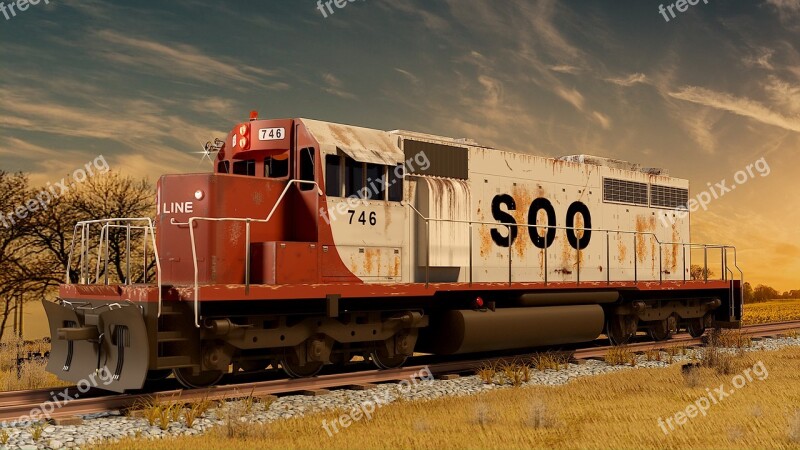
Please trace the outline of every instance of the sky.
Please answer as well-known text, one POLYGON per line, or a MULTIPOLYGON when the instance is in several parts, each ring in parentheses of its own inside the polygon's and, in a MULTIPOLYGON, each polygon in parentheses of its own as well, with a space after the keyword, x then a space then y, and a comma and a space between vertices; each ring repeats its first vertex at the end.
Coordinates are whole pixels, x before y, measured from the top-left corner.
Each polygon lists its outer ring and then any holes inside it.
POLYGON ((385 130, 404 129, 454 137, 467 137, 489 146, 551 157, 576 154, 605 156, 668 169, 671 175, 691 180, 693 197, 724 180, 731 187, 736 173, 759 160, 771 170, 759 172, 692 215, 693 241, 736 244, 747 280, 786 290, 800 288, 800 245, 797 241, 800 181, 795 164, 800 156, 800 49, 800 0, 702 0, 681 13, 665 0, 550 1, 546 0, 356 0, 323 15, 315 0, 213 1, 200 0, 150 1, 43 0, 7 18, 0 14, 0 170, 29 172, 35 185, 52 182, 102 155, 114 171, 156 179, 162 174, 212 170, 196 153, 207 140, 223 136, 254 109, 263 117, 306 117, 385 130), (661 4, 675 12, 674 17, 658 12, 661 4))

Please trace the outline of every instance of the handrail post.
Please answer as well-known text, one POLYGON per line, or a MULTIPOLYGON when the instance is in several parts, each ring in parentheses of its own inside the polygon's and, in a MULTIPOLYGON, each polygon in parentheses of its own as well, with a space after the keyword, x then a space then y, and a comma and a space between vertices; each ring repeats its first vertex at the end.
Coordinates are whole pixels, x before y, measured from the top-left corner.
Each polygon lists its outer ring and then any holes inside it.
POLYGON ((80 271, 79 284, 85 284, 85 257, 86 249, 85 251, 86 245, 86 231, 87 225, 82 223, 81 228, 81 254, 79 263, 80 271))
POLYGON ((607 264, 606 268, 607 276, 607 285, 610 285, 611 280, 610 273, 611 268, 610 265, 610 234, 607 230, 606 233, 606 242, 607 246, 606 251, 607 249, 607 264))
POLYGON ((193 259, 194 271, 194 311, 195 327, 200 329, 199 318, 199 271, 195 241, 194 226, 193 226, 195 218, 193 217, 189 219, 189 227, 191 246, 193 259))
POLYGON ((250 261, 251 255, 250 244, 251 234, 250 219, 248 218, 245 223, 246 223, 246 237, 245 260, 245 295, 249 295, 250 291, 250 274, 251 268, 250 261))
POLYGON ((576 239, 576 261, 577 269, 576 273, 577 281, 577 285, 580 285, 580 271, 581 267, 580 263, 581 255, 580 251, 581 249, 581 243, 582 235, 579 239, 577 236, 577 233, 575 233, 576 239))
POLYGON ((472 286, 473 282, 473 225, 471 221, 469 224, 469 285, 472 286))
POLYGON ((143 247, 143 283, 147 284, 147 244, 148 228, 144 226, 143 247))
POLYGON ((126 221, 126 280, 127 278, 126 284, 130 285, 132 280, 131 279, 130 255, 131 251, 131 232, 130 223, 126 221))
POLYGON ((156 243, 156 236, 154 227, 152 219, 148 218, 147 220, 150 231, 152 242, 155 263, 156 263, 156 272, 158 295, 158 305, 157 318, 160 318, 162 313, 162 290, 161 267, 158 253, 158 249, 156 243))
POLYGON ((721 253, 721 257, 722 277, 722 281, 727 281, 727 272, 726 255, 726 251, 725 247, 720 249, 721 253))
POLYGON ((430 223, 428 218, 425 222, 426 226, 426 239, 427 243, 426 254, 426 280, 425 287, 428 288, 429 286, 429 281, 430 259, 430 250, 431 246, 430 231, 430 223))
POLYGON ((704 275, 704 280, 706 284, 708 281, 708 246, 704 244, 704 275))
POLYGON ((507 226, 508 234, 508 244, 509 252, 508 256, 509 260, 509 272, 508 270, 509 278, 509 285, 513 284, 512 283, 512 233, 511 228, 508 224, 507 226))
POLYGON ((683 281, 685 285, 687 281, 686 274, 686 254, 687 256, 686 248, 686 244, 684 243, 682 244, 683 260, 683 281))
POLYGON ((659 245, 659 278, 660 284, 663 284, 663 264, 662 260, 663 252, 663 246, 660 242, 659 245))
POLYGON ((545 234, 544 258, 544 277, 545 285, 547 285, 549 280, 548 253, 550 243, 548 239, 549 234, 549 230, 551 226, 549 223, 545 231, 544 236, 545 234))
MULTIPOLYGON (((110 256, 109 248, 110 246, 110 227, 106 234, 106 239, 104 244, 105 248, 105 253, 104 276, 104 284, 107 285, 109 284, 109 277, 108 264, 110 256)), ((100 244, 103 245, 103 243, 100 244)))
POLYGON ((637 233, 634 233, 633 236, 634 244, 633 248, 634 248, 633 254, 634 264, 634 283, 638 285, 638 257, 637 236, 638 238, 637 233))
POLYGON ((104 235, 107 229, 108 225, 104 225, 101 229, 97 254, 98 254, 97 258, 95 274, 95 283, 99 283, 100 268, 102 257, 103 244, 104 240, 104 235))

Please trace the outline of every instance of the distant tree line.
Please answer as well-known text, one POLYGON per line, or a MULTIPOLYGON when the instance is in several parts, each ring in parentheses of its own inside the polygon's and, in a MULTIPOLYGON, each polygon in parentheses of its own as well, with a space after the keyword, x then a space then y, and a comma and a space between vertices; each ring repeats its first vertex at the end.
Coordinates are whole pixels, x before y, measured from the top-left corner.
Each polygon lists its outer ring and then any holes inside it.
MULTIPOLYGON (((791 299, 800 299, 800 290, 785 291, 782 293, 771 287, 763 284, 758 284, 754 289, 750 282, 745 282, 743 286, 744 303, 753 303, 764 302, 772 300, 791 299)), ((699 265, 692 265, 690 268, 690 276, 692 280, 714 279, 715 275, 713 271, 709 269, 705 269, 699 265)))
POLYGON ((753 288, 749 282, 744 282, 744 299, 745 303, 755 303, 773 300, 788 299, 800 299, 800 290, 785 291, 782 293, 771 287, 766 285, 760 284, 753 288))

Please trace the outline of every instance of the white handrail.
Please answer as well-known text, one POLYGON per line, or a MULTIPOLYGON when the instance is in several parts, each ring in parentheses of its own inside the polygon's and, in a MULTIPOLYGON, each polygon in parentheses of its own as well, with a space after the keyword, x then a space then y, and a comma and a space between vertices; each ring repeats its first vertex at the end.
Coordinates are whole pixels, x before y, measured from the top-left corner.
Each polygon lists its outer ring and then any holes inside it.
POLYGON ((245 290, 249 293, 250 276, 250 260, 249 256, 250 248, 250 223, 266 223, 270 221, 277 208, 283 200, 289 188, 293 184, 303 184, 312 185, 317 188, 317 203, 323 194, 317 182, 313 181, 299 180, 290 180, 276 201, 266 219, 238 218, 222 218, 200 217, 192 217, 185 223, 177 222, 172 218, 170 224, 178 226, 188 226, 190 235, 194 270, 194 316, 196 328, 200 328, 199 317, 199 271, 194 228, 194 223, 198 221, 219 222, 229 221, 246 223, 245 274, 245 290))
MULTIPOLYGON (((402 202, 417 214, 426 223, 426 227, 429 231, 429 222, 437 222, 469 224, 471 230, 473 225, 497 225, 504 226, 510 230, 511 227, 522 227, 548 230, 552 229, 561 230, 584 231, 605 233, 607 237, 612 233, 621 234, 634 234, 634 245, 636 245, 636 236, 651 236, 659 246, 660 250, 666 245, 679 245, 685 248, 703 248, 706 256, 704 264, 705 281, 708 281, 707 277, 708 269, 707 253, 709 249, 718 249, 725 253, 729 248, 734 250, 734 265, 740 274, 740 280, 743 286, 744 280, 743 272, 738 266, 736 259, 736 246, 721 244, 707 244, 687 242, 661 242, 656 234, 652 232, 647 232, 578 227, 571 227, 551 225, 527 224, 450 219, 445 219, 426 217, 416 208, 408 202, 402 202)), ((429 284, 429 254, 426 263, 426 288, 429 284)), ((638 283, 638 270, 634 268, 634 281, 638 283)), ((511 281, 511 258, 509 258, 509 284, 511 281)), ((580 265, 579 263, 577 272, 578 284, 580 284, 580 265)), ((607 282, 610 283, 610 266, 607 270, 607 282)), ((659 250, 659 265, 662 265, 662 256, 659 250)), ((659 273, 660 281, 663 284, 663 274, 659 273)), ((547 259, 547 252, 544 248, 545 262, 547 259)), ((472 271, 472 265, 470 261, 470 274, 472 271)), ((545 273, 545 283, 547 283, 547 274, 545 273)), ((429 232, 426 238, 430 242, 429 232)), ((633 261, 636 267, 636 256, 633 261)), ((727 265, 722 270, 727 271, 727 265)), ((684 282, 686 281, 684 269, 684 282)))
MULTIPOLYGON (((75 237, 80 227, 81 233, 81 271, 79 284, 87 284, 90 280, 90 275, 88 271, 89 247, 89 242, 90 237, 88 233, 92 224, 104 224, 101 230, 101 241, 100 245, 102 246, 103 229, 107 233, 106 227, 130 227, 130 223, 141 222, 145 222, 146 225, 137 226, 134 228, 144 228, 146 232, 149 230, 156 264, 158 297, 158 308, 157 317, 160 317, 162 312, 162 285, 161 268, 156 241, 155 229, 151 218, 145 217, 138 218, 116 218, 100 219, 81 221, 77 222, 74 228, 73 237, 67 263, 65 284, 71 285, 70 273, 72 260, 75 244, 75 237), (116 222, 128 223, 126 225, 115 225, 116 222)), ((128 268, 127 278, 130 280, 130 274, 128 268)), ((126 248, 130 247, 128 241, 126 248)))

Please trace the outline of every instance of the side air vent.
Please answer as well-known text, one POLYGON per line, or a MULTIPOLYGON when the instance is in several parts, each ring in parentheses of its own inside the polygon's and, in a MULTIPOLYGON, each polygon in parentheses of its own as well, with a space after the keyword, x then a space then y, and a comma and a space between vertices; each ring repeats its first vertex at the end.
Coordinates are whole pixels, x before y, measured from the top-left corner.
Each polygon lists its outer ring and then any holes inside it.
POLYGON ((605 202, 613 202, 630 204, 648 206, 648 184, 644 183, 608 178, 603 178, 603 198, 605 202))
POLYGON ((687 207, 689 193, 687 189, 658 185, 652 185, 651 192, 651 206, 656 207, 675 209, 687 207))
POLYGON ((403 144, 404 153, 406 160, 411 160, 410 164, 412 164, 416 174, 468 180, 468 148, 455 146, 404 139, 403 144), (419 162, 427 159, 430 163, 428 167, 420 166, 419 162), (421 152, 424 156, 418 156, 421 152))

